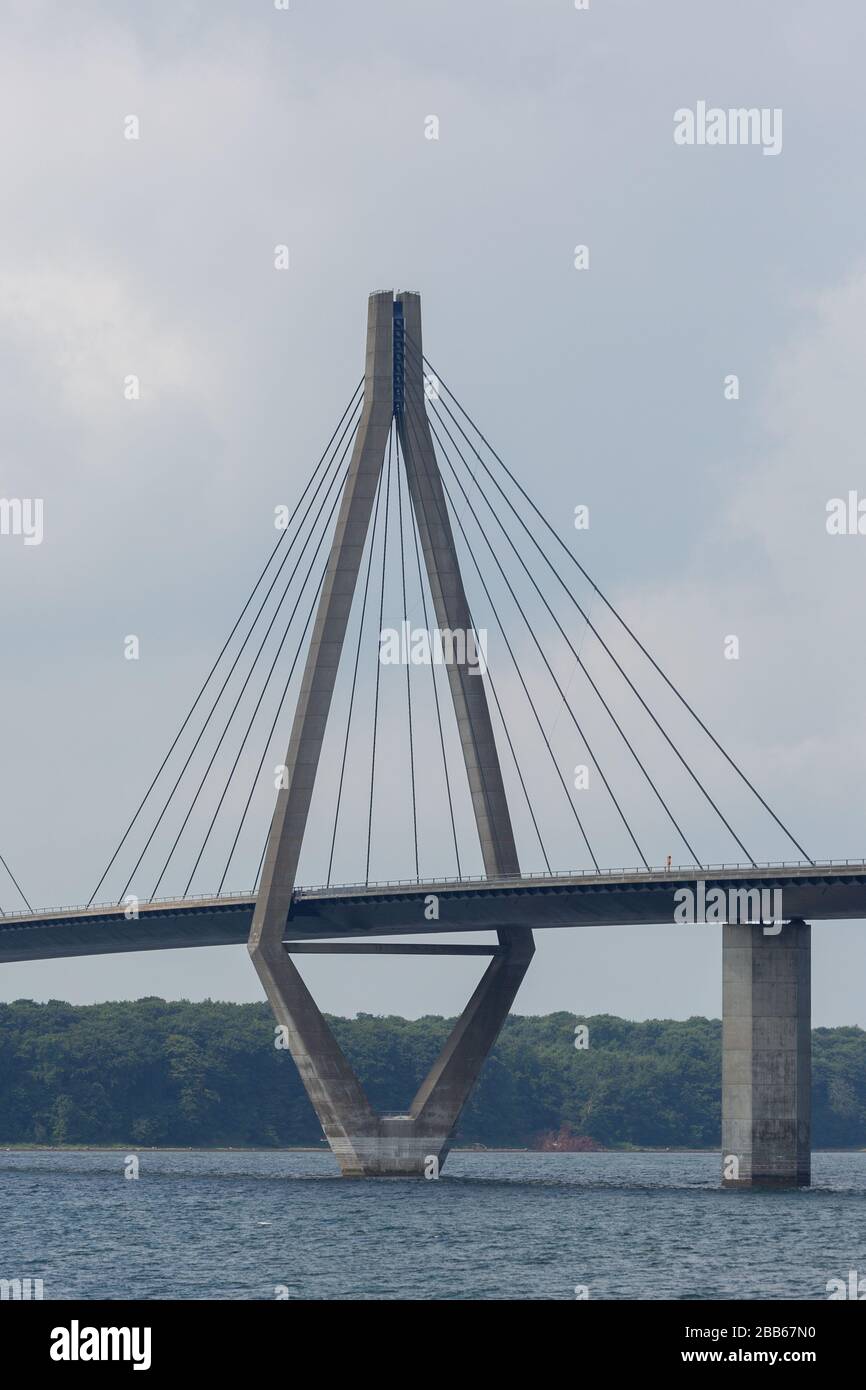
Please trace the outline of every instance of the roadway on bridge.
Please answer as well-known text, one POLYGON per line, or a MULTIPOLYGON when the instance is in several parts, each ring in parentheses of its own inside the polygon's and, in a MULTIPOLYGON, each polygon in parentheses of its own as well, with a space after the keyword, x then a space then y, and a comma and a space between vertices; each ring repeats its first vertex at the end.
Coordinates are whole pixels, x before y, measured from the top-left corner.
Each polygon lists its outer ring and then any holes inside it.
MULTIPOLYGON (((503 879, 451 880, 297 890, 286 925, 287 942, 484 931, 519 925, 541 928, 673 924, 677 890, 704 882, 707 888, 781 890, 784 916, 808 921, 866 919, 866 862, 738 867, 550 875, 503 879)), ((245 944, 249 932, 255 899, 251 893, 213 898, 179 899, 140 904, 138 918, 127 919, 118 904, 10 915, 0 919, 0 963, 138 951, 245 944)))

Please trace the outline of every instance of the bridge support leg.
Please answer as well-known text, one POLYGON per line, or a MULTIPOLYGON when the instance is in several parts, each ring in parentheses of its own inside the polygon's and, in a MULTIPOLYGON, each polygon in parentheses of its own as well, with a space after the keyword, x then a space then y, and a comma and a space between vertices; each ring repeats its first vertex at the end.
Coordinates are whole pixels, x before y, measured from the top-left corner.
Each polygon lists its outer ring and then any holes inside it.
POLYGON ((723 1183, 730 1186, 804 1186, 810 1183, 811 1151, 810 1095, 811 1076, 810 926, 800 919, 782 925, 777 934, 767 934, 761 925, 724 925, 723 930, 723 1052, 722 1109, 723 1183))
POLYGON ((488 966, 443 1049, 417 1093, 407 1114, 377 1116, 375 1128, 352 1135, 350 1122, 343 1121, 341 1142, 327 1135, 344 1176, 390 1176, 437 1177, 447 1155, 462 1112, 506 1018, 533 955, 532 933, 526 928, 524 940, 509 942, 488 966))
POLYGON ((274 957, 266 942, 261 948, 256 962, 277 1020, 285 1027, 288 1045, 343 1176, 437 1176, 446 1157, 461 1114, 505 1020, 531 960, 534 948, 531 930, 514 927, 499 953, 492 959, 440 1055, 423 1082, 407 1114, 380 1116, 373 1111, 359 1082, 285 948, 274 957))

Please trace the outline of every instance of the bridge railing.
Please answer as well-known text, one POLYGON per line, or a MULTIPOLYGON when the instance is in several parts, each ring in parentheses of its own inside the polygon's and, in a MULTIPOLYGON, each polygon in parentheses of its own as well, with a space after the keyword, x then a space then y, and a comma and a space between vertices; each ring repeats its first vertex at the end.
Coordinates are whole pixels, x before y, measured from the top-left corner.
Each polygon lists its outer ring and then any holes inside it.
MULTIPOLYGON (((424 879, 404 878, 335 885, 299 886, 296 891, 297 897, 330 895, 337 896, 387 889, 428 887, 436 885, 448 886, 537 882, 567 880, 615 878, 646 879, 662 877, 700 877, 721 871, 740 871, 746 876, 753 870, 856 868, 866 870, 866 859, 834 858, 812 864, 805 860, 766 861, 754 865, 727 861, 703 866, 685 865, 658 866, 649 870, 633 867, 610 868, 598 871, 587 869, 531 872, 514 875, 445 875, 424 879)), ((197 893, 180 898, 171 895, 137 902, 140 908, 173 903, 219 903, 253 899, 254 892, 245 890, 216 894, 197 893)), ((38 915, 60 916, 88 911, 87 907, 78 903, 39 909, 34 914, 22 909, 0 915, 0 922, 12 922, 38 915)), ((92 905, 91 909, 97 916, 109 909, 123 910, 124 903, 107 902, 92 905)))
POLYGON ((686 876, 693 878, 721 871, 740 871, 745 875, 756 870, 793 869, 822 869, 845 866, 866 869, 866 859, 854 859, 846 858, 812 862, 805 860, 764 861, 756 864, 728 861, 700 866, 694 864, 653 867, 649 870, 632 866, 594 870, 588 869, 527 872, 515 875, 489 875, 433 876, 424 879, 412 878, 377 880, 337 885, 303 885, 296 890, 298 896, 343 893, 391 888, 430 886, 438 884, 447 885, 569 880, 584 878, 594 880, 607 877, 649 878, 686 876))

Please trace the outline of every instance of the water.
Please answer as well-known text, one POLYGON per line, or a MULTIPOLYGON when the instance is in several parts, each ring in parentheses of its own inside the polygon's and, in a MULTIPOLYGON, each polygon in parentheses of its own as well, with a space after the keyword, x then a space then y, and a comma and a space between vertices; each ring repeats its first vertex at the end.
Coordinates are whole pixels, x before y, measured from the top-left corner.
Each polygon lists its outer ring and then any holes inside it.
POLYGON ((792 1193, 721 1190, 718 1154, 580 1154, 452 1153, 440 1180, 341 1180, 329 1153, 166 1151, 140 1154, 140 1178, 127 1181, 121 1152, 0 1152, 3 1221, 0 1233, 0 1278, 42 1277, 45 1298, 258 1300, 282 1297, 326 1299, 574 1299, 576 1285, 588 1285, 590 1299, 827 1299, 827 1280, 866 1272, 866 1154, 816 1154, 811 1189, 792 1193))

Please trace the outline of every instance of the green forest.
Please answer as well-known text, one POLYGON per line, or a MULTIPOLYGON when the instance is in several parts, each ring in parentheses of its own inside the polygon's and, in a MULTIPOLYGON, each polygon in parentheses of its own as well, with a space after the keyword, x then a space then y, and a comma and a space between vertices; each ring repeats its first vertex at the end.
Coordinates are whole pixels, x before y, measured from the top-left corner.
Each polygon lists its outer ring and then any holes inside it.
MULTIPOLYGON (((274 1022, 266 1005, 145 999, 88 1006, 22 1000, 0 1006, 0 1145, 277 1146, 320 1144, 322 1134, 288 1052, 276 1048, 274 1022)), ((632 1022, 609 1016, 582 1017, 562 1012, 540 1017, 509 1017, 462 1120, 457 1143, 507 1147, 543 1147, 562 1134, 606 1147, 716 1147, 720 1133, 721 1022, 702 1018, 632 1022), (588 1047, 575 1048, 575 1027, 583 1023, 588 1028, 588 1047)), ((451 1028, 452 1020, 432 1016, 413 1020, 363 1015, 329 1020, 379 1111, 403 1112, 451 1028)), ((813 1031, 813 1142, 816 1147, 866 1147, 866 1031, 854 1026, 813 1031)))

